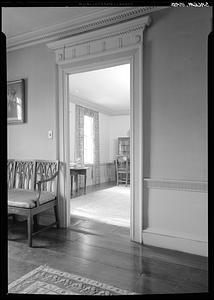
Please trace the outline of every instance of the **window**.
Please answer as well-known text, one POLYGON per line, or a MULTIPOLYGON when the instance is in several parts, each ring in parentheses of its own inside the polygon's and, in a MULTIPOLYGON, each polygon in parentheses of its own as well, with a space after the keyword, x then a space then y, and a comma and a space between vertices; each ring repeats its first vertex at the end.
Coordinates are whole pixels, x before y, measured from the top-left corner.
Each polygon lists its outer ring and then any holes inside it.
POLYGON ((84 115, 84 163, 87 164, 93 164, 94 162, 94 118, 86 115, 84 115))

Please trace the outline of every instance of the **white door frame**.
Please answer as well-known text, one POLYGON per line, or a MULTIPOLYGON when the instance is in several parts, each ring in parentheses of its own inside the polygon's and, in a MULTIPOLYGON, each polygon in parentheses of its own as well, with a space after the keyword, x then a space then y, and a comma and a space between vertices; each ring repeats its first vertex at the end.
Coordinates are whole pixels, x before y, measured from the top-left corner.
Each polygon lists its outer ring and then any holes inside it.
POLYGON ((68 163, 70 159, 69 138, 69 121, 68 76, 70 74, 88 71, 129 62, 130 64, 130 113, 130 126, 131 138, 130 142, 131 150, 131 166, 130 175, 131 187, 130 234, 131 240, 142 243, 143 205, 143 83, 143 31, 146 25, 150 22, 149 17, 144 17, 139 19, 120 24, 103 29, 62 40, 48 44, 48 47, 54 49, 56 54, 56 61, 58 66, 59 124, 59 129, 57 143, 59 147, 58 152, 61 164, 59 180, 59 197, 60 217, 61 225, 67 228, 70 224, 70 179, 68 163))

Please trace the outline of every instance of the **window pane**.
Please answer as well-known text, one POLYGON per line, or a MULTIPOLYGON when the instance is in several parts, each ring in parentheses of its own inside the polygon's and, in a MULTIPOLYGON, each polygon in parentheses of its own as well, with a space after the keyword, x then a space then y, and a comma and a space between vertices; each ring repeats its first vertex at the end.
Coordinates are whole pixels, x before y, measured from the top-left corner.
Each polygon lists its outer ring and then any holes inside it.
POLYGON ((85 115, 84 118, 84 163, 87 164, 92 164, 94 159, 93 157, 94 155, 94 137, 93 122, 93 118, 85 115))

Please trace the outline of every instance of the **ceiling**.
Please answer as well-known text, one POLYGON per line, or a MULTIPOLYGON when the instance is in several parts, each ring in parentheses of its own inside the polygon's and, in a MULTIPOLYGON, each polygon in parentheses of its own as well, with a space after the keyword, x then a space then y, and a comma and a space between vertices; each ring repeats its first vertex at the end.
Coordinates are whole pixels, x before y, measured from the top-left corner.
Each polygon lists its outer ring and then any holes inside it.
POLYGON ((91 20, 97 16, 103 16, 111 12, 115 13, 123 10, 127 10, 129 7, 85 7, 81 7, 2 7, 2 30, 6 35, 8 39, 15 36, 37 31, 46 28, 54 26, 61 25, 72 22, 74 23, 80 24, 86 20, 91 20))
POLYGON ((129 114, 130 106, 130 64, 123 64, 123 65, 81 73, 73 74, 69 76, 69 90, 70 98, 71 102, 77 103, 81 105, 86 105, 99 111, 110 115, 114 115, 129 114))

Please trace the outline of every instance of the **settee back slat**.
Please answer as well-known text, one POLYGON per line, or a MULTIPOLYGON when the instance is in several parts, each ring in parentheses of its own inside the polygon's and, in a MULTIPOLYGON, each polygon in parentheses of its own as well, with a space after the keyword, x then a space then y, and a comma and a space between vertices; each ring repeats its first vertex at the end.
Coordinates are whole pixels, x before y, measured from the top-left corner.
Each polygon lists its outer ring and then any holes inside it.
POLYGON ((8 189, 10 189, 14 187, 14 174, 15 164, 15 160, 13 159, 8 159, 7 162, 7 185, 8 189))
MULTIPOLYGON (((59 164, 57 160, 53 161, 52 159, 51 161, 45 160, 47 161, 40 160, 36 160, 36 167, 35 171, 36 173, 35 189, 38 189, 38 185, 36 183, 41 180, 44 180, 53 176, 57 173, 59 168, 59 164)), ((57 188, 58 180, 58 176, 56 176, 53 180, 46 182, 42 183, 41 186, 41 190, 51 192, 57 195, 57 188)))
POLYGON ((15 160, 15 169, 14 188, 18 188, 30 190, 34 190, 35 182, 35 161, 33 160, 15 160))

